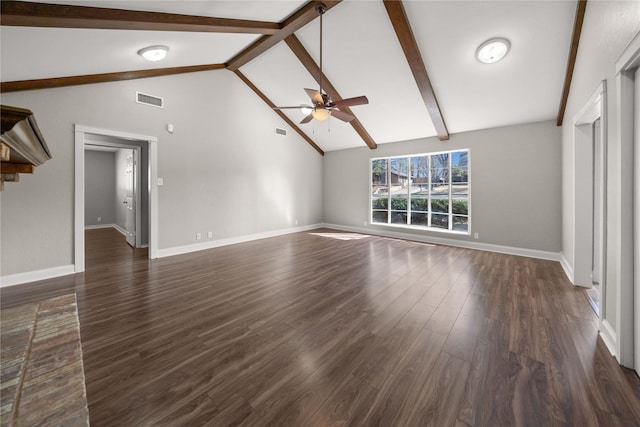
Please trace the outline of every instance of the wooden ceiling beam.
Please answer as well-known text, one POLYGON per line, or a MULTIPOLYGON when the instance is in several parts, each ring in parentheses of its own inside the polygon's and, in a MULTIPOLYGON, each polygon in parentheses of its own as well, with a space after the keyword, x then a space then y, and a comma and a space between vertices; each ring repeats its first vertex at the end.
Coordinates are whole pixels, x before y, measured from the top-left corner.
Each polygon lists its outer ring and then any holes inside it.
MULTIPOLYGON (((316 81, 319 85, 322 76, 322 84, 323 88, 329 96, 334 102, 343 99, 335 88, 320 69, 316 62, 310 55, 296 36, 293 34, 284 39, 286 43, 299 60, 316 81)), ((355 117, 350 123, 369 148, 373 149, 377 149, 377 144, 359 121, 351 109, 347 107, 340 107, 340 110, 355 117)))
POLYGON ((403 4, 401 0, 383 0, 387 13, 395 31, 420 92, 433 124, 440 140, 449 140, 449 134, 433 88, 425 66, 417 43, 406 14, 403 4))
POLYGON ((309 23, 319 16, 315 8, 318 3, 325 3, 327 11, 342 1, 340 0, 334 0, 330 1, 327 0, 323 1, 310 1, 295 12, 281 23, 282 29, 274 34, 261 37, 226 63, 228 69, 235 71, 271 48, 281 41, 309 23))
MULTIPOLYGON (((280 110, 272 110, 277 114, 293 129, 310 145, 320 154, 324 156, 324 151, 310 138, 292 121, 280 110)), ((234 73, 266 103, 272 109, 277 106, 263 93, 243 74, 238 70, 234 70, 234 73)))
POLYGON ((255 21, 212 17, 116 9, 16 1, 3 1, 0 13, 1 25, 10 26, 107 29, 161 31, 206 32, 264 34, 276 34, 282 29, 282 25, 274 22, 255 21))
POLYGON ((577 4, 570 49, 567 64, 564 83, 557 119, 557 126, 561 126, 563 122, 565 112, 571 85, 580 38, 582 28, 587 4, 587 0, 578 0, 577 4))
POLYGON ((4 93, 40 89, 56 88, 60 87, 100 83, 155 77, 194 72, 224 69, 224 64, 211 64, 205 65, 176 67, 120 72, 64 77, 6 82, 0 82, 0 93, 4 93))

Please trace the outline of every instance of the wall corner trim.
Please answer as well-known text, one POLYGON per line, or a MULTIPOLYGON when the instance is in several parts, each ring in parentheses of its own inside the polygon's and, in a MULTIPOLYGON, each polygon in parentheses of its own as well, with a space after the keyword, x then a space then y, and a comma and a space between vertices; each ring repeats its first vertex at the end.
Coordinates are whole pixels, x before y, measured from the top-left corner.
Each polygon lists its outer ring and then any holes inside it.
POLYGON ((66 265, 55 267, 31 271, 2 276, 0 276, 0 288, 17 285, 64 276, 74 274, 75 272, 75 267, 72 263, 71 265, 66 265))
POLYGON ((567 277, 572 284, 574 284, 574 274, 572 266, 566 258, 563 252, 560 252, 560 263, 567 277))
POLYGON ((616 350, 618 344, 617 340, 617 336, 614 330, 610 324, 607 320, 602 320, 601 325, 600 336, 608 349, 611 355, 615 357, 619 362, 619 359, 617 355, 616 350))

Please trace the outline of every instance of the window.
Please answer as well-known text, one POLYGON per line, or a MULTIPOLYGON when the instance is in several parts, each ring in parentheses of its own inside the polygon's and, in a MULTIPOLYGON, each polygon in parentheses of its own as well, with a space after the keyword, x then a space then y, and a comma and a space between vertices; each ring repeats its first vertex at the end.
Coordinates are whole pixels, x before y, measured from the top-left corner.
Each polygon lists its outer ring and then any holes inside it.
POLYGON ((462 232, 469 233, 469 150, 453 151, 397 157, 371 159, 371 224, 388 224, 462 232))

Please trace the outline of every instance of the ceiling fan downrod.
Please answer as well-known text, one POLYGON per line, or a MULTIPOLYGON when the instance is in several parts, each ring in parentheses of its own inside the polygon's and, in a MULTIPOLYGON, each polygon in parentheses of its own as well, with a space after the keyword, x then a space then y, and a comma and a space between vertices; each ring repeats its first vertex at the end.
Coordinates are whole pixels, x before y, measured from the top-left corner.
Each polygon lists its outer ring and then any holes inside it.
POLYGON ((318 3, 315 8, 320 16, 320 73, 320 77, 319 92, 324 102, 324 97, 322 88, 323 82, 323 16, 327 9, 326 5, 323 3, 318 3))

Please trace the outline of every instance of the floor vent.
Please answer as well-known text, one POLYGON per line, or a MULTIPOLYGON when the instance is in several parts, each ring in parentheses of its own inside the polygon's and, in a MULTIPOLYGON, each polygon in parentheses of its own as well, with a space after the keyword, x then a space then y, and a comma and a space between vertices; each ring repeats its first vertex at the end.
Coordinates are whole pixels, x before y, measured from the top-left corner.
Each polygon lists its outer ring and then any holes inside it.
POLYGON ((276 128, 276 130, 275 128, 276 134, 282 135, 286 135, 287 134, 286 130, 280 128, 276 128))
POLYGON ((139 92, 136 92, 136 102, 138 103, 152 106, 162 108, 164 107, 164 100, 163 98, 139 92))

